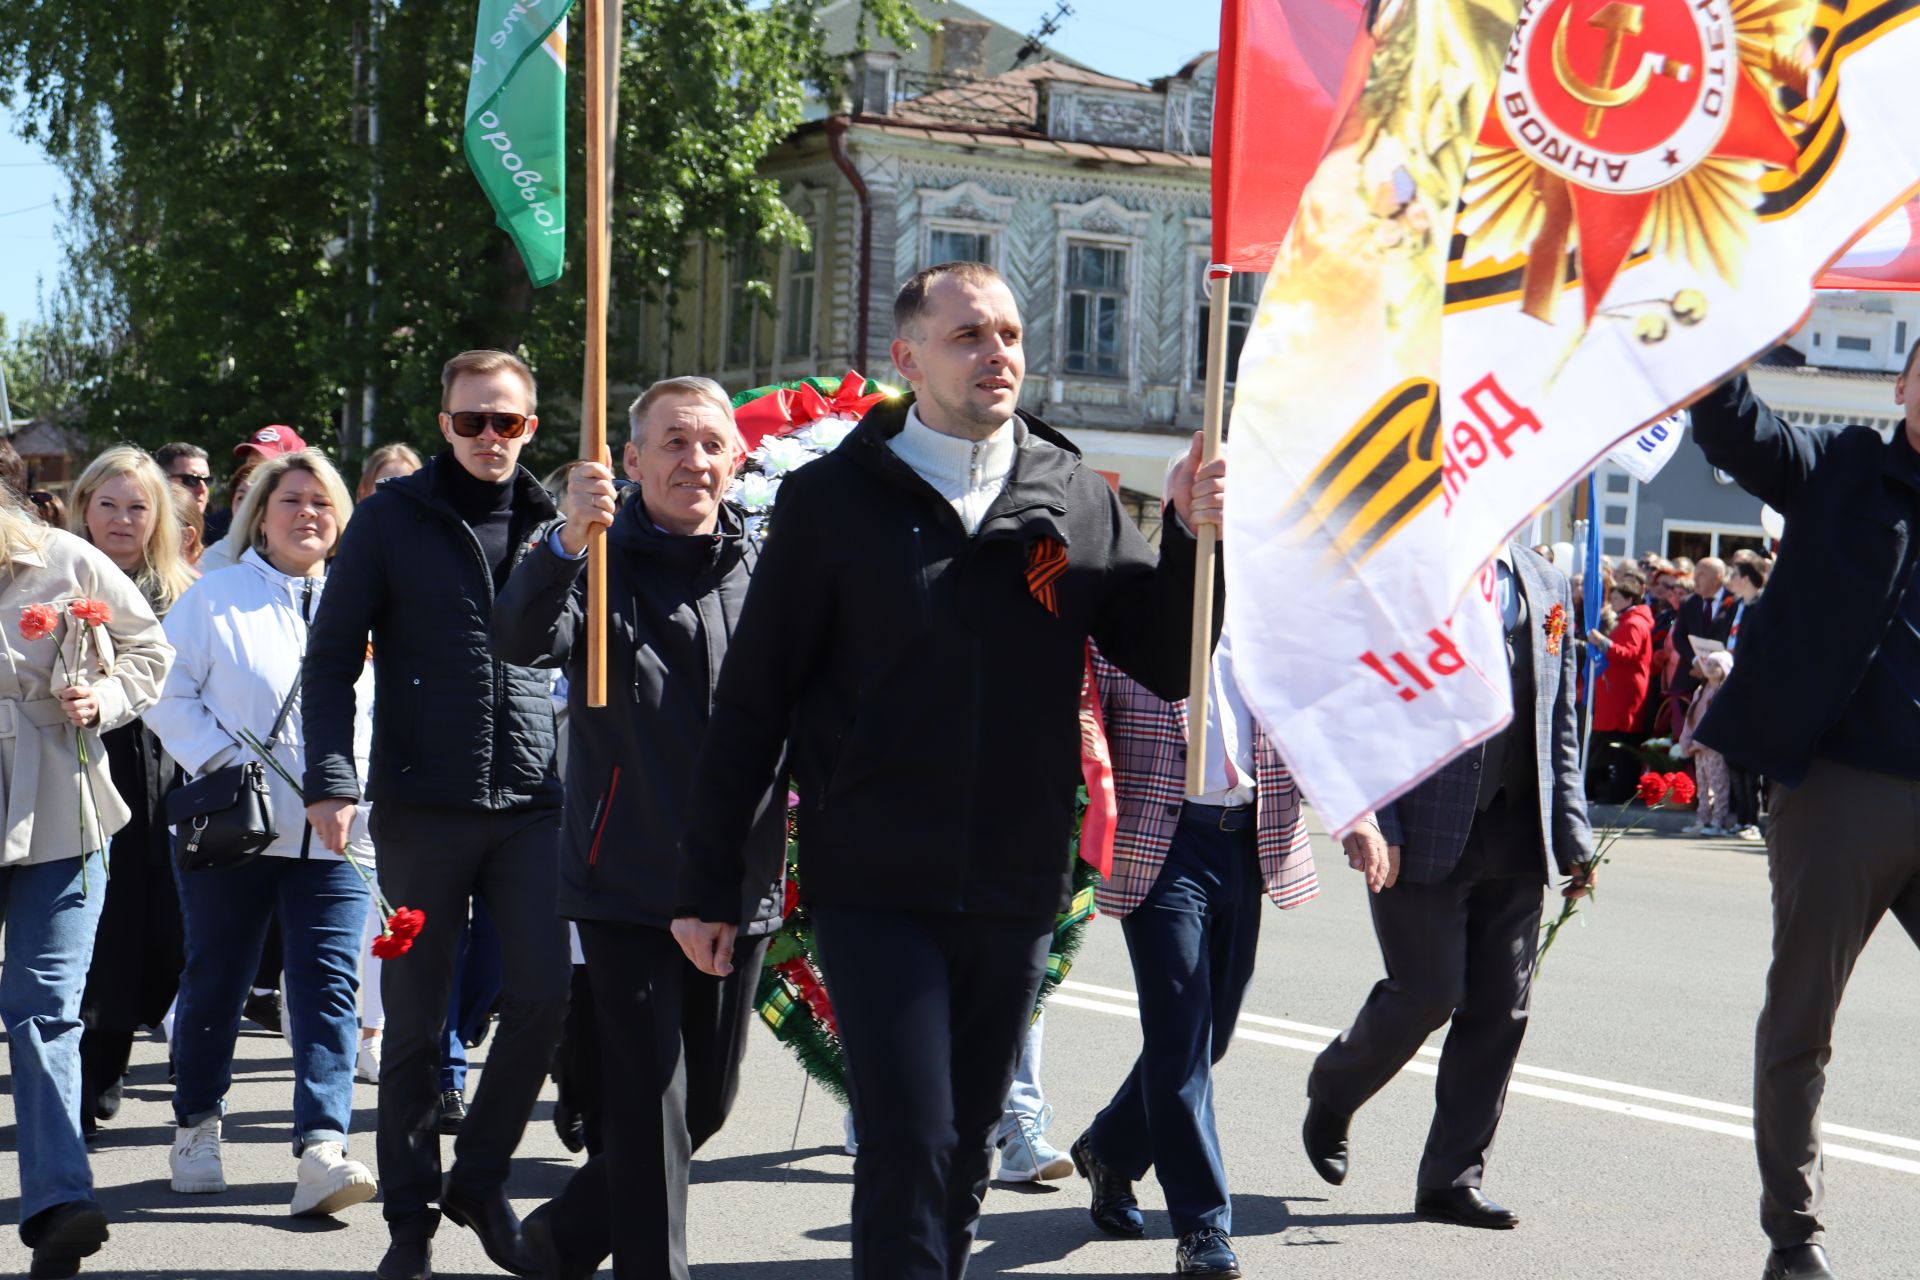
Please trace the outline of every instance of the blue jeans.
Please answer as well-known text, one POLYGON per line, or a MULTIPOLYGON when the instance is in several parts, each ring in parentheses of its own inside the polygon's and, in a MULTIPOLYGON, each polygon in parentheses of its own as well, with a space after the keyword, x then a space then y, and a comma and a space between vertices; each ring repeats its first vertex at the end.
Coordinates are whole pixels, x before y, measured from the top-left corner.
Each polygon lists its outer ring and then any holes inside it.
POLYGON ((1160 873, 1145 900, 1122 920, 1139 995, 1143 1048, 1129 1076, 1089 1129, 1090 1146, 1100 1159, 1126 1177, 1139 1181, 1152 1167, 1164 1191, 1172 1227, 1180 1236, 1209 1226, 1231 1232, 1231 1205, 1213 1112, 1212 1065, 1225 1055, 1253 972, 1264 893, 1253 808, 1224 809, 1186 804, 1160 873))
POLYGON ((1044 1035, 1044 1011, 1029 1024, 1006 1102, 1003 1117, 994 1134, 995 1144, 1011 1140, 1020 1130, 1020 1119, 1024 1117, 1043 1129, 1047 1106, 1041 1081, 1044 1035))
POLYGON ((5 936, 4 968, 0 970, 0 1020, 8 1032, 21 1190, 20 1221, 60 1204, 93 1199, 93 1182, 80 1126, 81 1076, 79 1049, 83 1029, 79 1009, 108 882, 100 853, 85 859, 86 894, 81 893, 82 859, 76 858, 0 869, 0 914, 5 936))
POLYGON ((229 870, 177 874, 186 939, 186 966, 181 979, 174 1034, 176 1122, 185 1128, 224 1113, 242 1007, 250 989, 270 917, 278 916, 283 939, 283 986, 294 1073, 294 1154, 321 1140, 346 1143, 352 1115, 354 1061, 358 1039, 358 957, 369 894, 358 873, 342 860, 267 856, 229 870))
POLYGON ((465 1092, 468 1063, 466 1043, 477 1040, 503 988, 503 966, 498 932, 482 899, 472 899, 469 921, 463 924, 447 1018, 445 1054, 441 1074, 441 1092, 465 1092))

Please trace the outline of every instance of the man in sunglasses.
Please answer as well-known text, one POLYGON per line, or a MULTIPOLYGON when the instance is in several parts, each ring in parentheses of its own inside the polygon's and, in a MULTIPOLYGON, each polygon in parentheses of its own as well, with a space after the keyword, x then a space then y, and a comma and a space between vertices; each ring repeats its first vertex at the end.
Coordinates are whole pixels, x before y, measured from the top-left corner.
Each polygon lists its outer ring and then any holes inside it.
POLYGON ((377 674, 369 793, 383 889, 391 903, 424 910, 427 924, 408 954, 382 968, 388 1021, 379 1087, 378 1151, 391 1244, 376 1273, 380 1280, 424 1280, 431 1275, 431 1241, 442 1214, 475 1231, 491 1260, 511 1273, 532 1274, 505 1188, 511 1159, 542 1085, 565 1015, 572 975, 565 922, 555 912, 561 789, 554 767, 555 721, 547 672, 494 660, 487 641, 496 593, 556 507, 517 458, 537 428, 534 378, 524 363, 505 351, 469 351, 445 364, 439 425, 448 447, 418 472, 383 484, 359 506, 341 544, 310 633, 303 686, 309 823, 326 848, 343 848, 355 814, 354 683, 372 651, 377 674), (454 1162, 442 1184, 440 1149, 440 1062, 459 937, 473 897, 485 901, 499 934, 504 975, 493 1047, 454 1146, 454 1162))
POLYGON ((174 442, 163 445, 154 452, 154 459, 172 483, 187 489, 204 517, 209 502, 211 474, 207 450, 197 445, 185 442, 174 442))

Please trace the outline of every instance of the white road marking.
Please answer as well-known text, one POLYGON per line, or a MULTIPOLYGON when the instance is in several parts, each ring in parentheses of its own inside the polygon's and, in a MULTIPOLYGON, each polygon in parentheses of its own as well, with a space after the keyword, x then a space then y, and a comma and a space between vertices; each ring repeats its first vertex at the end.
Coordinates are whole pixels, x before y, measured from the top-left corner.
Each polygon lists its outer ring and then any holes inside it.
MULTIPOLYGON (((1752 1141, 1752 1108, 1557 1070, 1518 1065, 1510 1092, 1752 1141), (1715 1119, 1711 1115, 1730 1116, 1746 1122, 1741 1124, 1715 1119), (1710 1115, 1692 1115, 1667 1108, 1682 1107, 1710 1115), (1643 1101, 1665 1103, 1667 1107, 1643 1106, 1643 1101)), ((1317 1054, 1341 1032, 1336 1029, 1244 1012, 1235 1031, 1238 1039, 1317 1054)), ((1139 1020, 1136 992, 1068 979, 1047 1003, 1139 1020)), ((1920 1175, 1920 1161, 1828 1141, 1822 1145, 1825 1156, 1920 1175)), ((1920 1140, 1828 1123, 1822 1125, 1824 1135, 1902 1151, 1920 1152, 1920 1140)), ((1404 1069, 1431 1077, 1438 1072, 1432 1061, 1415 1060, 1404 1069)), ((1438 1059, 1437 1049, 1422 1047, 1419 1059, 1438 1059)))

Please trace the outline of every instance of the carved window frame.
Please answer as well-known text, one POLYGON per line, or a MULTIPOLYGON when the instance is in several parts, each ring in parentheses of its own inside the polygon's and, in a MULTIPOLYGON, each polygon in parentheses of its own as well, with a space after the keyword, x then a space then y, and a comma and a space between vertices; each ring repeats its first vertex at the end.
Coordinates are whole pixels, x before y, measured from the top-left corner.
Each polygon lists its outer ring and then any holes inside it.
POLYGON ((1145 237, 1153 213, 1129 209, 1111 195, 1103 193, 1083 203, 1056 202, 1056 293, 1052 366, 1058 380, 1110 385, 1124 383, 1133 394, 1140 391, 1139 324, 1140 275, 1145 251, 1145 237), (1121 344, 1122 371, 1112 374, 1068 371, 1067 366, 1070 291, 1067 272, 1070 245, 1077 243, 1119 248, 1127 252, 1121 344))
POLYGON ((989 248, 988 264, 1003 273, 1006 236, 1017 197, 996 194, 970 178, 945 188, 922 187, 917 190, 920 212, 917 233, 917 261, 921 270, 935 264, 930 250, 934 232, 985 235, 989 248))

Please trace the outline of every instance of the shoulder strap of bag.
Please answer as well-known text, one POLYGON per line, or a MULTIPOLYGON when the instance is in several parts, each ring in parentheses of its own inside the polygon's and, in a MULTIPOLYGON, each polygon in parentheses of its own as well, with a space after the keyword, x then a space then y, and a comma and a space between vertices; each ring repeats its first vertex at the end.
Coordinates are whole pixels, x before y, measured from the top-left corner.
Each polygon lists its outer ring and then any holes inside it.
MULTIPOLYGON (((270 751, 275 745, 287 722, 293 703, 299 692, 302 679, 298 676, 282 703, 268 735, 263 741, 270 751)), ((304 673, 304 661, 300 673, 304 673)))

